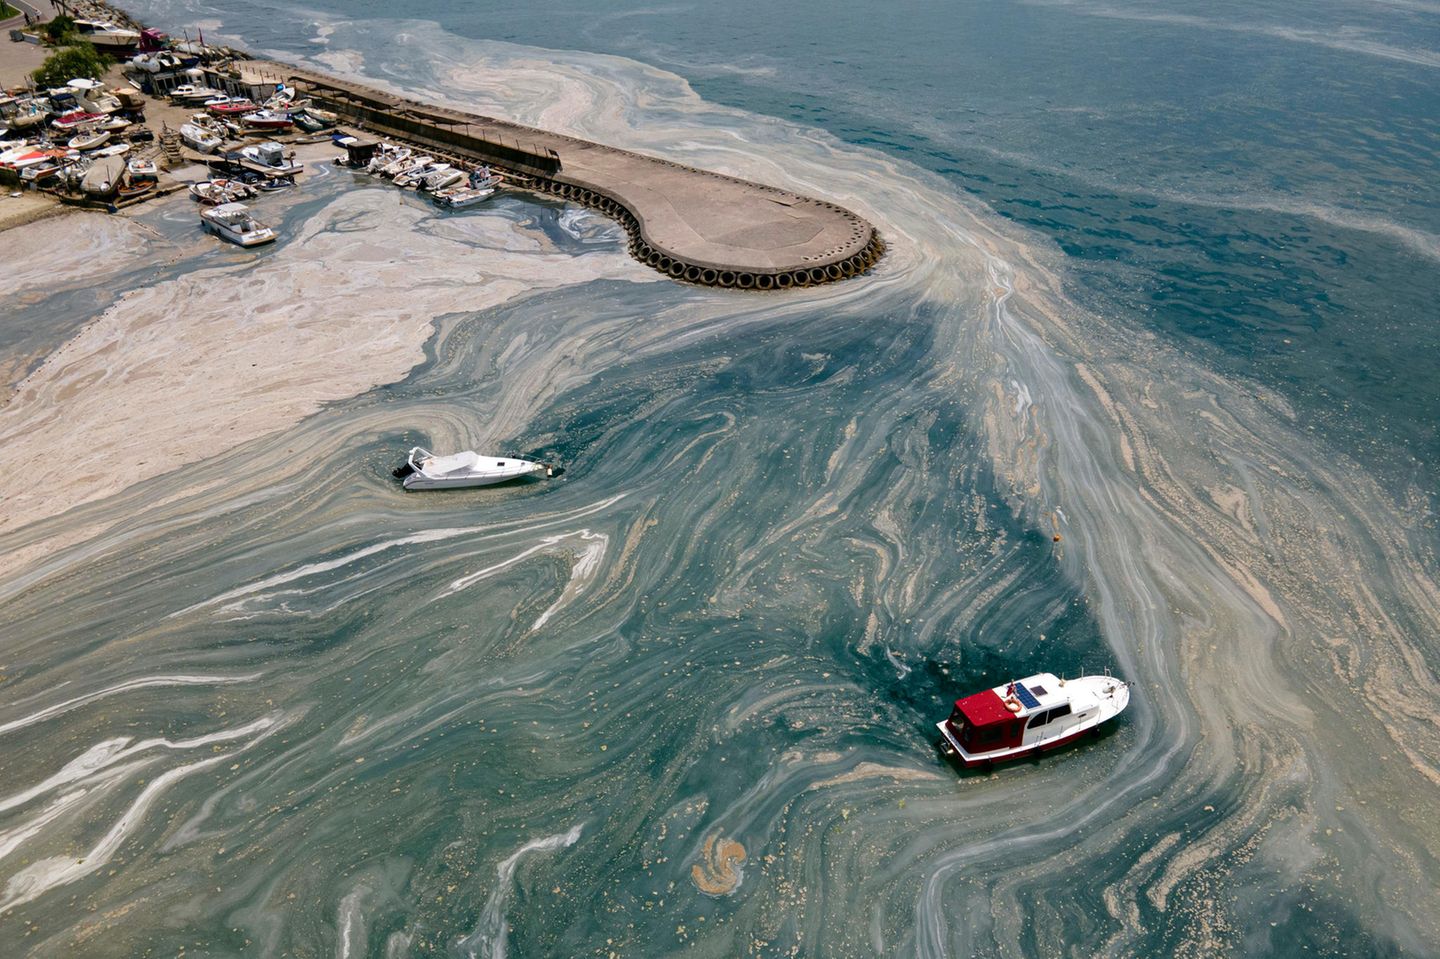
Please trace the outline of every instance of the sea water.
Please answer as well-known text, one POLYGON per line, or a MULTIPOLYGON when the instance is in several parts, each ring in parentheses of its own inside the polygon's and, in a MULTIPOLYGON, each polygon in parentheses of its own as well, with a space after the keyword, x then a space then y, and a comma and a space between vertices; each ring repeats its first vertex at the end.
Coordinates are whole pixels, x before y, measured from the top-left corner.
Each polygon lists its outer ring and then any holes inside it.
MULTIPOLYGON (((1417 2, 1178 5, 1090 3, 536 5, 141 3, 146 20, 398 90, 836 199, 877 223, 891 250, 870 277, 771 297, 675 286, 627 260, 619 228, 595 213, 513 193, 475 215, 445 216, 348 172, 316 176, 274 216, 284 238, 266 255, 195 244, 190 210, 143 213, 131 243, 101 236, 72 273, 25 279, 21 325, 2 335, 15 381, 88 322, 140 350, 123 295, 174 304, 240 289, 307 329, 342 312, 351 338, 332 366, 372 352, 401 357, 396 371, 274 412, 286 425, 172 470, 158 454, 146 480, 0 535, 33 560, 0 578, 0 946, 13 955, 366 955, 1391 955, 1435 952, 1440 844, 1434 502, 1440 383, 1435 357, 1440 7, 1417 2), (991 773, 958 773, 934 753, 935 726, 955 697, 1032 672, 1106 669, 1134 682, 1131 708, 1100 741, 991 773), (412 445, 532 453, 568 467, 560 481, 436 496, 403 495, 387 472, 412 445)), ((280 401, 260 387, 224 395, 241 411, 280 401)), ((256 330, 215 326, 241 350, 256 330)))

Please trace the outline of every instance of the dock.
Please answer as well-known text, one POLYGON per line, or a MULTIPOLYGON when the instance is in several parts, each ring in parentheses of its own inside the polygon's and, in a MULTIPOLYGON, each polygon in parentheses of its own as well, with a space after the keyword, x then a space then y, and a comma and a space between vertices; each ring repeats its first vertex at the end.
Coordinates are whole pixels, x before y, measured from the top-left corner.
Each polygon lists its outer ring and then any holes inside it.
POLYGON ((504 173, 508 183, 587 206, 617 220, 629 235, 629 251, 635 258, 674 279, 695 284, 741 289, 776 290, 843 280, 869 270, 884 252, 884 243, 871 223, 837 204, 823 200, 625 150, 492 118, 433 106, 282 63, 239 58, 229 66, 240 81, 281 80, 370 135, 408 143, 429 153, 488 165, 504 173))

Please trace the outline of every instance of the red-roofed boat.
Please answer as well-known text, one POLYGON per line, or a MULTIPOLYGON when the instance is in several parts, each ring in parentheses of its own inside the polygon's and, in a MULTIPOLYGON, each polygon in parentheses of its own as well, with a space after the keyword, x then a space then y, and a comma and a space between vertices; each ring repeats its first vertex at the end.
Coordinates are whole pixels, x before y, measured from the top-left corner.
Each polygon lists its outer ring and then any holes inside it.
POLYGON ((950 717, 937 724, 941 734, 940 747, 943 753, 971 768, 1033 755, 1070 743, 1118 715, 1129 703, 1129 684, 1108 675, 1061 679, 1050 673, 1041 673, 959 699, 950 717))

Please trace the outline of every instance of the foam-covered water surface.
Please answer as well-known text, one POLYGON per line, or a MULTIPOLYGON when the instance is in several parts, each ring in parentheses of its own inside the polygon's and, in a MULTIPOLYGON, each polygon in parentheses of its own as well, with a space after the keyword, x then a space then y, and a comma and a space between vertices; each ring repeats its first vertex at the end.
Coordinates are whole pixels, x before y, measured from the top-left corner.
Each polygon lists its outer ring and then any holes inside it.
MULTIPOLYGON (((619 57, 465 39, 425 21, 349 22, 317 16, 314 64, 345 75, 833 199, 876 222, 890 250, 870 276, 776 297, 675 286, 627 259, 623 234, 597 214, 514 194, 466 215, 439 215, 415 197, 337 169, 259 204, 286 239, 261 253, 197 242, 187 200, 158 205, 134 224, 169 261, 153 276, 125 258, 54 257, 62 289, 103 280, 123 288, 30 374, 0 415, 0 465, 10 478, 0 539, 0 951, 12 955, 761 955, 1426 954, 1440 938, 1440 920, 1423 895, 1439 878, 1440 693, 1433 670, 1440 603, 1425 501, 1404 499, 1311 429, 1280 390, 1211 366, 1125 313, 1090 310, 1070 296, 1063 253, 913 164, 803 125, 704 101, 679 75, 619 57), (958 773, 934 752, 934 725, 957 696, 1030 672, 1107 668, 1134 682, 1131 709, 1099 740, 990 773, 958 773), (405 494, 389 473, 412 444, 536 455, 567 467, 552 481, 437 494, 405 494)), ((41 324, 46 279, 18 283, 21 315, 41 324)), ((266 46, 262 27, 221 20, 205 30, 266 46)), ((155 3, 145 14, 167 25, 183 8, 155 3)))

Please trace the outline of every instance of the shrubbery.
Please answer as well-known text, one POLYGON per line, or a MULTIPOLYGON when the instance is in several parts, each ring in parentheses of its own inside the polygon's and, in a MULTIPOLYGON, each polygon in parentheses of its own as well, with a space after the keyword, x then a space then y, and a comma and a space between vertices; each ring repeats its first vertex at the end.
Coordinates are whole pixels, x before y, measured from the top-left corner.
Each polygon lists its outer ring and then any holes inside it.
POLYGON ((90 78, 99 79, 110 65, 111 61, 97 51, 92 44, 82 41, 59 48, 46 59, 40 68, 33 72, 32 77, 38 87, 59 87, 76 78, 90 78))

